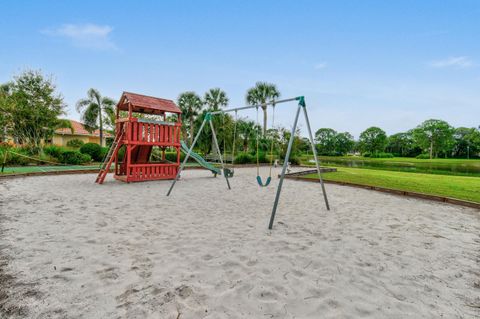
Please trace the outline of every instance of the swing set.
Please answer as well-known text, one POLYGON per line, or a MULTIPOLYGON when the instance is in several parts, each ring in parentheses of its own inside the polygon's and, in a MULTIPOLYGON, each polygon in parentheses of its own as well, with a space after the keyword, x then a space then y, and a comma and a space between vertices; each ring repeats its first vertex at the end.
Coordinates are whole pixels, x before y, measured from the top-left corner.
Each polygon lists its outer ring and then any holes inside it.
MULTIPOLYGON (((256 123, 257 127, 256 132, 256 164, 257 174, 256 178, 257 182, 260 187, 266 187, 270 184, 272 177, 273 158, 274 156, 273 152, 274 148, 274 140, 272 137, 270 144, 270 164, 269 175, 263 183, 260 173, 260 164, 259 155, 260 151, 259 146, 259 137, 260 135, 258 127, 259 127, 259 116, 258 105, 256 108, 256 123)), ((225 161, 225 168, 223 169, 224 175, 231 179, 234 175, 234 164, 235 154, 236 140, 236 136, 238 117, 238 112, 239 111, 235 110, 235 117, 234 124, 232 149, 231 160, 231 164, 229 168, 227 163, 226 148, 226 138, 223 139, 223 147, 224 153, 223 158, 225 161)), ((275 104, 272 104, 272 128, 274 127, 275 119, 275 104)), ((225 132, 225 116, 226 112, 222 113, 223 121, 223 129, 225 132)))
MULTIPOLYGON (((294 101, 298 102, 297 109, 293 124, 289 141, 280 177, 272 210, 268 228, 272 230, 285 175, 288 165, 300 113, 303 110, 307 129, 309 134, 309 138, 313 154, 324 200, 327 210, 331 210, 329 204, 320 169, 320 165, 315 146, 306 107, 305 99, 302 95, 298 97, 270 102, 257 105, 253 105, 210 112, 206 113, 203 121, 174 179, 166 195, 170 195, 176 183, 180 177, 181 172, 185 166, 202 131, 207 123, 209 123, 212 133, 214 145, 219 158, 225 180, 229 191, 231 187, 229 179, 234 176, 234 161, 237 124, 237 111, 255 108, 257 112, 257 127, 259 122, 259 112, 258 111, 259 107, 265 107, 272 106, 272 126, 274 125, 276 105, 294 101), (212 120, 213 116, 224 115, 230 112, 235 112, 235 118, 231 166, 227 167, 227 162, 225 158, 225 138, 224 141, 224 156, 222 157, 214 127, 212 120)), ((273 137, 270 146, 270 163, 269 174, 264 182, 260 175, 259 150, 259 133, 257 129, 256 144, 256 149, 257 171, 256 181, 260 187, 266 187, 271 184, 272 176, 273 156, 274 142, 273 137)))

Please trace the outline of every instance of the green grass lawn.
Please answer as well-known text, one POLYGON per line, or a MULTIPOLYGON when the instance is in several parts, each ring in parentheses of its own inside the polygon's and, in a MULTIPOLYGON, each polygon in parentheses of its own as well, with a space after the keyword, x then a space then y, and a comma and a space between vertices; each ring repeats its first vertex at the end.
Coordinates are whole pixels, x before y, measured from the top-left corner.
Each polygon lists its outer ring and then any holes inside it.
MULTIPOLYGON (((442 175, 413 173, 392 171, 339 167, 337 172, 328 173, 322 174, 325 180, 354 183, 364 185, 382 187, 399 190, 409 191, 473 201, 480 202, 480 178, 476 177, 442 175)), ((306 175, 310 178, 318 178, 316 174, 306 175)))
MULTIPOLYGON (((321 156, 320 159, 323 165, 338 167, 365 168, 380 170, 385 170, 434 174, 464 176, 476 176, 480 177, 480 159, 427 159, 405 158, 400 157, 392 158, 369 158, 357 156, 344 156, 340 157, 326 156, 321 156)), ((309 161, 313 159, 313 156, 305 155, 300 158, 305 165, 312 165, 309 161)))
POLYGON ((480 159, 459 159, 447 158, 421 159, 406 157, 382 158, 374 158, 359 156, 320 156, 320 158, 327 159, 335 159, 350 160, 355 159, 367 161, 378 162, 398 162, 421 163, 426 163, 449 164, 456 164, 456 165, 460 164, 480 166, 480 159))
POLYGON ((4 174, 26 173, 45 172, 59 171, 80 170, 98 170, 100 165, 90 165, 86 166, 82 165, 60 166, 47 166, 39 165, 37 166, 25 166, 5 167, 4 174))

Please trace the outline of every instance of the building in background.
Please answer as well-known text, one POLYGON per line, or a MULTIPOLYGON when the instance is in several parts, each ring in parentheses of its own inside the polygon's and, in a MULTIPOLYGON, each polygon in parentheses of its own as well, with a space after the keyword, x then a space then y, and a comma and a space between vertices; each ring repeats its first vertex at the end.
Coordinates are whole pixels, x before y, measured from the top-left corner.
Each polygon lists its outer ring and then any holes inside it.
MULTIPOLYGON (((100 144, 100 132, 98 129, 94 131, 89 132, 82 123, 74 120, 70 120, 73 129, 73 133, 70 128, 62 128, 55 130, 52 140, 52 144, 62 146, 66 146, 69 141, 75 139, 81 140, 85 143, 95 143, 100 144)), ((106 139, 112 138, 112 135, 104 130, 103 139, 103 145, 106 145, 106 139)))

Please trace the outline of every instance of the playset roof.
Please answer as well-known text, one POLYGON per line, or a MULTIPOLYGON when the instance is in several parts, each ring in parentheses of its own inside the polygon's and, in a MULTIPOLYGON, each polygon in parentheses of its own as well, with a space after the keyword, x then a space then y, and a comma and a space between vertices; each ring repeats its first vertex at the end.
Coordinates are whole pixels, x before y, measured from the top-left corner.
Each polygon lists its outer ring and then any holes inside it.
POLYGON ((128 102, 132 107, 132 111, 134 112, 152 114, 162 114, 166 112, 180 114, 182 113, 178 106, 171 100, 164 99, 155 97, 138 94, 129 92, 124 92, 117 106, 121 110, 128 111, 128 102))

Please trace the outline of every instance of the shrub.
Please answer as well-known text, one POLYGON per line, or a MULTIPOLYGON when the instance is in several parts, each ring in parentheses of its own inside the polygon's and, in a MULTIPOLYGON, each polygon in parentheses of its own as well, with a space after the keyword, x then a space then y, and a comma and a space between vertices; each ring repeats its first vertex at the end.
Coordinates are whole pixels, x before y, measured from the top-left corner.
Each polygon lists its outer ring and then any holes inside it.
MULTIPOLYGON (((7 152, 6 160, 6 164, 9 165, 22 165, 20 166, 28 165, 31 161, 32 160, 20 155, 31 156, 28 152, 23 149, 19 148, 13 148, 6 150, 5 148, 3 152, 7 152), (11 153, 14 152, 16 153, 11 153)), ((4 154, 2 154, 2 161, 3 163, 3 158, 4 154)))
POLYGON ((27 165, 35 161, 24 156, 33 157, 28 148, 24 147, 14 147, 10 145, 6 144, 2 144, 0 147, 0 163, 3 163, 4 158, 6 159, 6 166, 7 165, 20 165, 22 166, 27 165), (5 157, 5 152, 6 154, 6 158, 5 157))
MULTIPOLYGON (((165 159, 172 162, 176 162, 177 160, 177 153, 175 152, 166 152, 165 155, 165 159)), ((181 151, 180 158, 181 163, 184 160, 185 156, 186 155, 182 152, 181 151)), ((191 158, 190 156, 190 158, 189 161, 191 158)))
POLYGON ((109 150, 109 147, 102 147, 101 150, 100 156, 102 161, 104 160, 109 150))
POLYGON ((379 153, 372 153, 370 157, 373 158, 392 158, 395 156, 391 153, 377 152, 379 153))
POLYGON ((50 155, 45 153, 41 153, 37 158, 39 159, 39 162, 35 161, 35 164, 42 165, 50 165, 53 164, 48 162, 52 162, 55 163, 59 162, 59 159, 54 157, 50 155))
POLYGON ((247 153, 239 153, 235 158, 234 163, 237 164, 245 164, 254 163, 256 162, 256 158, 253 156, 247 153))
POLYGON ((419 154, 419 155, 415 157, 418 159, 430 159, 430 155, 428 154, 419 154))
POLYGON ((391 153, 379 152, 372 153, 368 152, 366 152, 362 154, 363 157, 378 158, 392 158, 395 156, 391 153))
POLYGON ((69 147, 76 148, 80 148, 83 144, 84 146, 84 142, 82 140, 78 139, 71 139, 73 140, 69 140, 66 145, 69 147))
POLYGON ((62 154, 62 162, 66 164, 70 164, 75 165, 83 164, 91 161, 92 159, 90 155, 81 153, 78 151, 67 151, 62 154))
MULTIPOLYGON (((263 152, 259 152, 258 157, 259 164, 260 163, 268 163, 270 162, 269 157, 267 160, 267 157, 265 153, 263 152)), ((257 160, 256 153, 253 157, 253 161, 255 164, 257 160)))
POLYGON ((62 154, 66 151, 67 151, 64 147, 53 145, 48 145, 43 148, 44 153, 50 156, 59 160, 62 160, 62 154))
POLYGON ((103 160, 102 153, 102 148, 99 144, 93 143, 86 143, 80 147, 80 152, 83 154, 87 154, 95 161, 101 161, 103 160))
POLYGON ((289 158, 289 163, 290 161, 291 165, 300 165, 301 163, 300 158, 294 156, 289 158))

